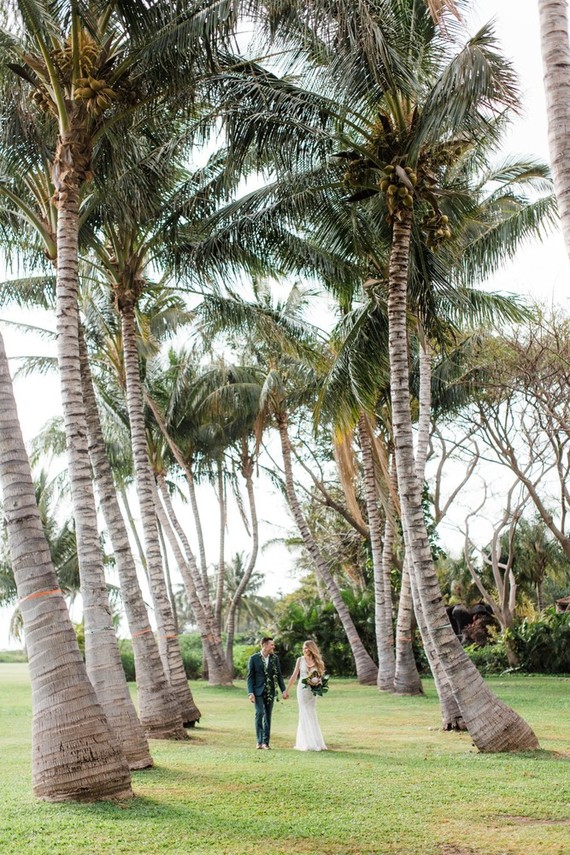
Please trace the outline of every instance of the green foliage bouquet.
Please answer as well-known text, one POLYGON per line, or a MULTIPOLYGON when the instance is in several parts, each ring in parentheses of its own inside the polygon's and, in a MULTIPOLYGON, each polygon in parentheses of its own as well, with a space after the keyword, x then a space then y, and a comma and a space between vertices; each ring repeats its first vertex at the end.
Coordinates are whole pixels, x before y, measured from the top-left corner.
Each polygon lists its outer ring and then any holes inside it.
POLYGON ((308 676, 302 679, 301 683, 305 686, 310 689, 314 696, 321 696, 328 691, 328 684, 329 678, 328 674, 319 674, 317 670, 313 670, 308 676))

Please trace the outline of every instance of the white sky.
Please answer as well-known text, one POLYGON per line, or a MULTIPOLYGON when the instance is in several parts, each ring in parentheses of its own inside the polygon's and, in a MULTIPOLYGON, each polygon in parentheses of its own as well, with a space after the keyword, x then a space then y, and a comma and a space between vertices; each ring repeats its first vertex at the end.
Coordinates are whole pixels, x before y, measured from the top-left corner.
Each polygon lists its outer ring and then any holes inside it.
MULTIPOLYGON (((537 0, 478 0, 469 19, 471 32, 493 17, 496 23, 496 31, 506 55, 511 57, 519 75, 524 96, 524 113, 513 126, 505 146, 505 153, 512 155, 529 155, 548 160, 548 148, 545 108, 542 83, 537 0)), ((570 294, 570 267, 560 235, 556 234, 544 243, 525 248, 513 263, 487 285, 492 289, 527 295, 545 302, 555 302, 565 307, 570 294)), ((33 437, 48 418, 60 411, 60 401, 57 377, 31 378, 16 381, 15 388, 25 440, 33 437)), ((290 559, 282 549, 273 548, 259 558, 258 568, 265 572, 267 581, 262 593, 293 590, 296 581, 289 575, 290 559)), ((9 357, 51 352, 49 344, 34 337, 21 335, 9 327, 2 328, 9 357)), ((285 528, 293 529, 284 516, 284 506, 278 494, 265 491, 259 516, 264 519, 284 522, 285 528)), ((228 533, 228 558, 238 549, 247 550, 249 546, 237 513, 228 533)), ((217 540, 217 512, 214 502, 204 494, 201 499, 206 518, 213 521, 209 539, 212 544, 211 562, 215 561, 215 544, 217 540)), ((12 313, 12 319, 45 326, 46 318, 30 313, 12 313)), ((7 612, 0 610, 0 649, 7 647, 7 612)), ((262 540, 282 535, 283 531, 262 523, 262 540)), ((445 546, 457 541, 451 531, 442 532, 445 546)))

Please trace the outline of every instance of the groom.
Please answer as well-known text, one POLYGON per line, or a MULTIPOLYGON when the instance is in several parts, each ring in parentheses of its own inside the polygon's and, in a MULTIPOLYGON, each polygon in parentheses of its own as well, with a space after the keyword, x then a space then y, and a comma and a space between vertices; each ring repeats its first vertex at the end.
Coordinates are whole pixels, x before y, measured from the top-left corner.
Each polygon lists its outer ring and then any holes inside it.
POLYGON ((255 704, 255 723, 257 742, 257 749, 269 749, 271 718, 272 710, 276 692, 275 681, 279 686, 285 700, 289 697, 284 682, 278 657, 274 654, 275 646, 272 637, 264 637, 261 641, 261 651, 249 657, 247 672, 247 688, 249 700, 255 704))

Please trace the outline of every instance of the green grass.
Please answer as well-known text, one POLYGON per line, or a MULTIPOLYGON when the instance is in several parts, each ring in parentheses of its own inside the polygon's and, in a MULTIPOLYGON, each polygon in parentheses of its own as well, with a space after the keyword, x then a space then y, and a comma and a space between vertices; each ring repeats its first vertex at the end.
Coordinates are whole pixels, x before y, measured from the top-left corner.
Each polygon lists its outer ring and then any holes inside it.
POLYGON ((440 733, 438 707, 431 681, 426 681, 427 699, 393 698, 347 680, 331 680, 331 692, 319 701, 319 719, 331 751, 319 754, 292 751, 296 724, 296 700, 279 703, 274 712, 272 752, 258 752, 254 748, 253 712, 241 683, 230 689, 215 689, 200 683, 191 686, 204 718, 187 744, 153 742, 154 768, 132 776, 136 798, 128 803, 52 804, 34 801, 31 790, 30 761, 30 691, 25 664, 0 664, 0 854, 5 855, 136 855, 214 853, 234 855, 277 855, 281 853, 396 853, 400 855, 540 855, 544 853, 570 853, 570 678, 513 676, 489 680, 497 693, 525 716, 538 734, 543 749, 535 754, 480 755, 466 735, 440 733))

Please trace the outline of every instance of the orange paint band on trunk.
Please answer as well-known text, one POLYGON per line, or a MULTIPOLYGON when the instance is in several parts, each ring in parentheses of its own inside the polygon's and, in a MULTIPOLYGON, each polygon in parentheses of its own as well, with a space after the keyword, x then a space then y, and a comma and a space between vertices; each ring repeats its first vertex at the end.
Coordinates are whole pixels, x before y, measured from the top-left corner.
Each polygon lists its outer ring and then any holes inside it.
POLYGON ((144 634, 151 633, 154 631, 150 628, 144 630, 134 633, 132 633, 131 638, 142 636, 144 634))
POLYGON ((57 589, 53 589, 42 591, 35 592, 28 595, 20 600, 18 604, 20 605, 24 602, 28 600, 40 597, 53 595, 56 594, 62 594, 62 592, 59 588, 57 589))
POLYGON ((176 634, 167 634, 165 635, 161 635, 159 636, 160 638, 171 639, 175 638, 174 639, 178 638, 178 635, 176 634))

